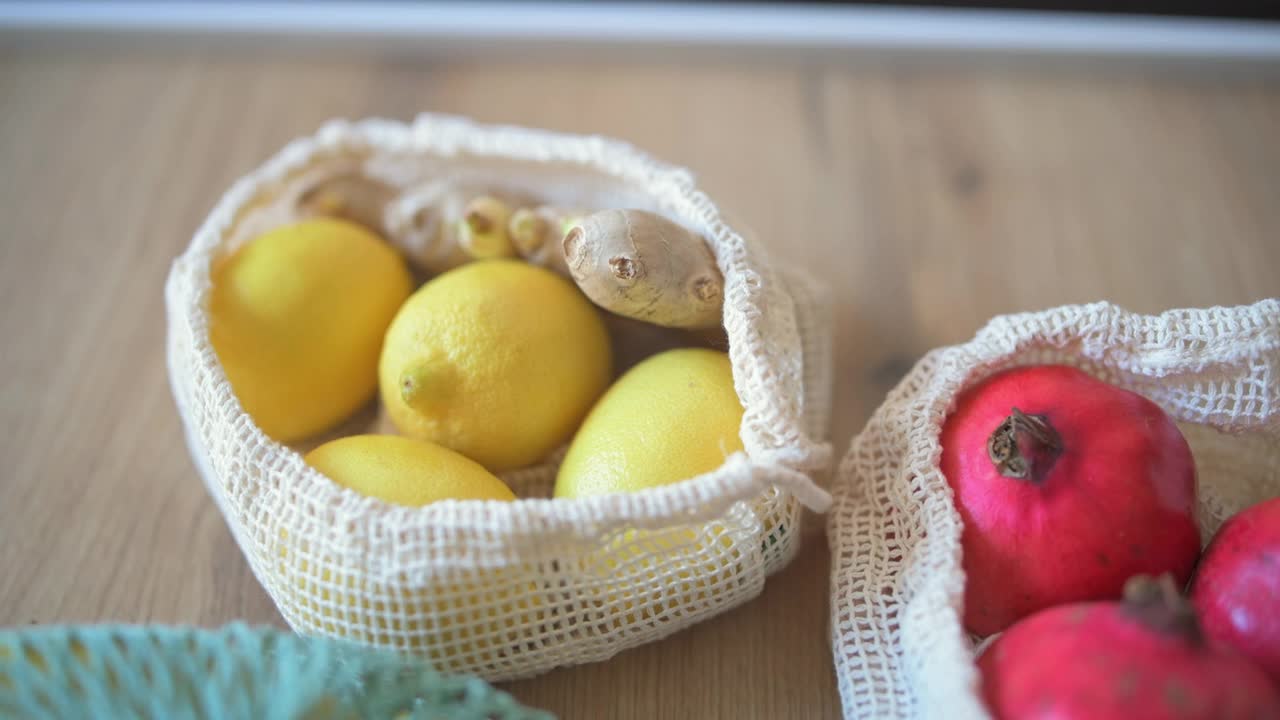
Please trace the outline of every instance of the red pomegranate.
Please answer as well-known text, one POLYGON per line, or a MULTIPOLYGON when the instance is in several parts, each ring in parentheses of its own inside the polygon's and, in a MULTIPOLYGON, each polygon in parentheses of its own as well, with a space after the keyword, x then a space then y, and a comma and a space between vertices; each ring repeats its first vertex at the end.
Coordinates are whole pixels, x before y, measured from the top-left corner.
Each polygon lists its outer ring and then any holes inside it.
POLYGON ((992 643, 978 660, 984 698, 993 715, 1000 720, 1040 718, 1059 720, 1259 720, 1280 718, 1280 695, 1263 673, 1242 656, 1203 641, 1190 605, 1180 597, 1171 577, 1166 575, 1160 582, 1147 577, 1135 577, 1125 588, 1123 602, 1080 603, 1050 608, 1016 624, 992 643))
POLYGON ((1225 644, 1253 661, 1280 686, 1280 498, 1275 498, 1245 510, 1231 518, 1220 529, 1201 558, 1191 589, 1191 600, 1199 615, 1204 632, 1211 640, 1225 644))
POLYGON ((1152 401, 1065 366, 1034 366, 1004 371, 963 392, 943 427, 941 467, 953 491, 963 523, 963 566, 966 572, 965 625, 971 632, 987 636, 1038 610, 1063 603, 1118 598, 1127 577, 1170 572, 1183 584, 1189 579, 1200 548, 1195 516, 1196 474, 1189 447, 1175 424, 1152 401))

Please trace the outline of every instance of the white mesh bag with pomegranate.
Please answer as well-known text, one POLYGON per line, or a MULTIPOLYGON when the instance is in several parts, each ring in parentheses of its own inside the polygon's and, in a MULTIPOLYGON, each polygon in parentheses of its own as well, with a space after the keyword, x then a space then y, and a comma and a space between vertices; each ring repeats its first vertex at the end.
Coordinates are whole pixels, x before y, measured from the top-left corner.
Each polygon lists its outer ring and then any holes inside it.
POLYGON ((846 718, 986 718, 974 653, 983 636, 1003 630, 1057 593, 1099 600, 1099 589, 1130 570, 1168 570, 1185 582, 1201 548, 1229 516, 1280 493, 1280 300, 1270 299, 1243 307, 1177 310, 1146 317, 1103 303, 997 317, 964 344, 931 351, 907 374, 854 439, 837 472, 828 524, 832 561, 832 632, 834 659, 846 718), (1054 507, 999 507, 1052 470, 1071 475, 1076 486, 1057 494, 1054 507), (1130 469, 1148 471, 1150 478, 1102 485, 1130 469), (1018 570, 1002 573, 999 552, 1019 554, 1018 570), (1027 512, 1062 526, 1028 530, 1027 512), (1113 541, 1081 556, 1091 537, 1107 535, 1113 541), (1053 539, 1072 551, 1056 558, 1053 539), (1003 522, 1021 534, 1000 537, 1003 522), (965 533, 965 516, 973 523, 974 542, 965 533))

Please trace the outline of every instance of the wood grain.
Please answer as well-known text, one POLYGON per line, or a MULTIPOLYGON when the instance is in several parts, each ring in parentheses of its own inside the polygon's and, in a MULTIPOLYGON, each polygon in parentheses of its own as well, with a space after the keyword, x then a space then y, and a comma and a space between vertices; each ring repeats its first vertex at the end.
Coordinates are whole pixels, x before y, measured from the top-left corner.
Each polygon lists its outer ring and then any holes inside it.
MULTIPOLYGON (((834 439, 838 452, 910 364, 929 348, 966 339, 992 314, 1107 298, 1136 310, 1247 302, 1280 293, 1280 75, 1264 67, 853 54, 551 53, 493 58, 390 55, 102 42, 89 45, 28 39, 0 44, 0 471, 0 625, 111 620, 220 624, 237 618, 280 624, 280 618, 245 564, 186 456, 164 371, 162 284, 170 262, 227 184, 288 141, 334 116, 408 116, 424 108, 497 121, 617 136, 695 170, 714 199, 744 219, 781 258, 808 268, 831 288, 837 321, 834 439)), ((600 663, 505 685, 520 699, 570 718, 751 717, 830 718, 839 714, 827 636, 827 556, 819 522, 810 522, 802 555, 755 602, 685 632, 600 663)))

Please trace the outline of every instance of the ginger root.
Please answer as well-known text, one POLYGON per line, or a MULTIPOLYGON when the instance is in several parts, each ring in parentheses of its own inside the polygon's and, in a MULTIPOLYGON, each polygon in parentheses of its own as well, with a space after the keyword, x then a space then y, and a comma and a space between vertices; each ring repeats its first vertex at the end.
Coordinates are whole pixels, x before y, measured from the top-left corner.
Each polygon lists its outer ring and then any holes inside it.
POLYGON ((508 221, 511 214, 510 207, 502 200, 489 195, 484 195, 472 199, 465 207, 458 237, 464 251, 476 259, 515 257, 516 251, 508 234, 508 221))
POLYGON ((299 217, 325 216, 342 218, 364 226, 377 233, 385 235, 384 209, 397 193, 394 187, 356 171, 350 171, 324 178, 301 190, 294 204, 294 210, 299 217))
POLYGON ((367 173, 367 156, 350 156, 314 167, 286 179, 281 188, 237 224, 237 237, 244 241, 277 226, 316 216, 343 218, 372 230, 403 251, 415 266, 436 275, 476 259, 520 256, 532 264, 542 265, 568 277, 559 242, 567 228, 567 211, 537 206, 533 197, 451 177, 415 182, 408 179, 390 182, 367 173))
POLYGON ((389 235, 395 243, 406 249, 418 264, 433 273, 443 272, 475 259, 515 256, 506 230, 510 207, 527 202, 526 198, 508 193, 495 193, 491 189, 460 185, 449 178, 410 188, 393 200, 385 212, 389 235))
POLYGON ((511 214, 508 225, 508 234, 517 254, 528 262, 545 267, 569 278, 570 274, 560 242, 576 220, 585 213, 547 206, 531 208, 520 208, 511 214))
POLYGON ((359 165, 348 165, 335 172, 333 168, 321 169, 297 178, 285 193, 283 211, 273 224, 281 224, 315 216, 339 217, 362 225, 379 234, 404 252, 413 263, 432 273, 440 273, 470 261, 473 257, 463 250, 458 232, 467 196, 452 184, 440 182, 421 184, 404 189, 367 175, 359 165))
POLYGON ((623 316, 667 327, 706 328, 721 323, 723 303, 723 278, 705 241, 689 230, 654 213, 638 210, 604 210, 587 216, 574 223, 563 238, 562 250, 572 278, 593 302, 605 309, 623 316))
POLYGON ((361 224, 378 233, 406 253, 411 262, 434 275, 477 259, 515 256, 515 251, 507 237, 506 230, 511 204, 527 202, 527 198, 511 194, 496 194, 489 188, 460 183, 450 178, 416 184, 401 188, 370 176, 359 165, 349 165, 336 172, 332 169, 300 177, 288 193, 284 216, 276 224, 319 215, 343 218, 361 224))
POLYGON ((365 226, 376 232, 381 232, 380 207, 396 192, 391 186, 366 177, 360 172, 361 156, 343 156, 330 159, 320 165, 293 172, 280 180, 276 186, 261 193, 251 201, 237 218, 230 236, 230 247, 237 247, 274 228, 316 216, 339 217, 365 226))

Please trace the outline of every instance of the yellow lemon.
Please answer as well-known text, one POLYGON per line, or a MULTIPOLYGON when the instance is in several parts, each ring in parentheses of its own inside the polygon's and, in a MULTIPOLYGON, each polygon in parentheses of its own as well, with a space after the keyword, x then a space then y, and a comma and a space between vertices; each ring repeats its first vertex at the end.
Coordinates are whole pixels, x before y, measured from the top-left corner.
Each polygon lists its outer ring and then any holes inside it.
POLYGON ((328 218, 307 220, 277 228, 256 238, 216 264, 212 271, 212 295, 210 305, 210 338, 234 390, 244 409, 267 435, 286 443, 322 431, 353 413, 370 398, 376 387, 376 367, 383 334, 397 309, 413 288, 410 274, 397 252, 372 233, 352 223, 328 218))
MULTIPOLYGON (((293 547, 284 533, 277 552, 280 571, 295 576, 293 603, 304 626, 313 631, 409 650, 434 660, 440 668, 471 672, 496 662, 520 641, 513 627, 532 623, 530 614, 542 605, 535 585, 521 579, 518 570, 477 569, 434 578, 427 585, 415 587, 406 578, 395 584, 375 585, 365 579, 339 575, 324 568, 317 573, 309 546, 293 547)), ((515 496, 505 484, 474 461, 433 443, 389 435, 361 435, 341 438, 321 445, 306 455, 305 461, 338 483, 366 495, 405 506, 419 506, 445 499, 515 500, 515 496)))
POLYGON ((658 530, 625 530, 579 561, 576 570, 582 578, 582 602, 594 608, 609 624, 600 628, 606 632, 639 622, 653 622, 682 616, 697 610, 723 605, 729 599, 742 593, 753 579, 740 573, 747 543, 736 543, 725 522, 713 521, 700 526, 680 526, 658 530))
POLYGON ((622 376, 596 404, 576 435, 559 470, 554 495, 569 498, 640 490, 676 482, 719 468, 730 454, 743 449, 739 431, 744 411, 735 391, 728 354, 712 350, 691 348, 668 351, 646 359, 622 376))
MULTIPOLYGON (((660 353, 641 362, 619 379, 596 404, 574 439, 556 477, 555 497, 569 498, 641 490, 677 482, 719 468, 730 454, 743 449, 739 431, 744 411, 735 392, 730 362, 726 353, 703 349, 680 349, 660 353)), ((610 620, 604 631, 613 632, 638 621, 657 622, 714 605, 741 592, 742 579, 737 574, 743 554, 721 522, 651 531, 627 530, 583 560, 579 570, 588 578, 586 600, 610 620)))
POLYGON ((569 281, 545 269, 512 260, 474 262, 441 275, 419 289, 402 307, 387 331, 379 367, 381 397, 394 424, 404 435, 430 440, 460 452, 495 472, 530 465, 567 440, 607 384, 611 373, 611 352, 607 333, 598 312, 569 281))
POLYGON ((431 659, 441 671, 474 672, 492 668, 519 651, 526 644, 528 631, 537 627, 542 610, 552 602, 530 577, 534 570, 524 567, 460 570, 424 578, 411 578, 404 574, 384 582, 369 580, 366 571, 354 572, 324 566, 325 560, 316 561, 317 548, 307 541, 294 541, 284 532, 275 547, 277 572, 289 581, 276 587, 286 594, 291 620, 302 630, 410 652, 431 659))
POLYGON ((317 447, 304 457, 306 462, 336 482, 357 492, 396 504, 415 507, 445 499, 477 499, 514 500, 515 496, 507 486, 477 463, 453 451, 433 443, 392 435, 359 435, 340 438, 317 447))

